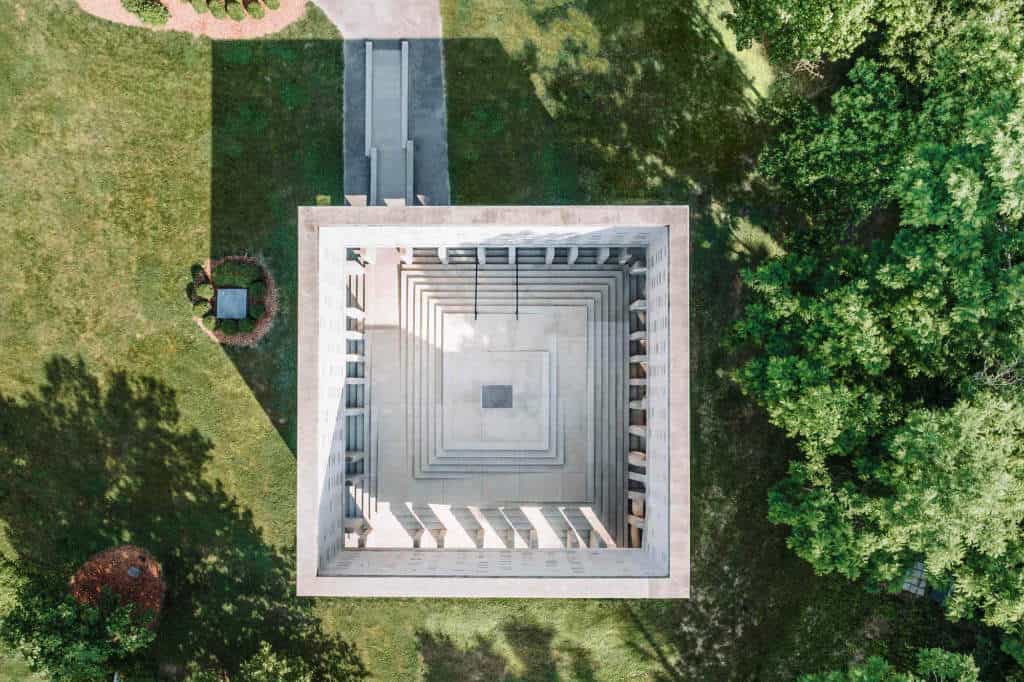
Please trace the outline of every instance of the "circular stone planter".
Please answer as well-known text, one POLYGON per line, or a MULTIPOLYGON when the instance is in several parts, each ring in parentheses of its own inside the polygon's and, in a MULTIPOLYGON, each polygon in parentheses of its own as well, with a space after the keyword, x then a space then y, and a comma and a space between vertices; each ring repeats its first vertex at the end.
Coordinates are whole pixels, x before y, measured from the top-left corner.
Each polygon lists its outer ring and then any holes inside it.
MULTIPOLYGON (((193 281, 193 291, 205 284, 212 284, 214 291, 213 297, 209 300, 211 311, 203 317, 195 316, 193 318, 203 331, 211 338, 222 344, 228 345, 250 347, 257 345, 270 329, 277 314, 279 303, 278 291, 274 278, 267 268, 255 258, 244 256, 229 256, 207 262, 195 275, 193 281), (251 309, 253 305, 262 304, 265 310, 255 321, 255 326, 252 331, 235 333, 225 333, 219 328, 223 321, 219 320, 217 329, 210 329, 203 323, 217 312, 218 285, 215 274, 219 266, 230 262, 243 263, 258 268, 261 274, 260 279, 264 285, 264 292, 261 297, 255 298, 247 292, 247 309, 251 309)), ((221 288, 236 291, 240 288, 250 289, 233 285, 221 288)), ((193 294, 192 300, 194 304, 204 299, 193 294)))
POLYGON ((166 589, 160 565, 147 550, 131 545, 124 545, 103 551, 93 556, 79 568, 69 582, 69 592, 78 603, 98 607, 105 589, 118 596, 122 604, 132 604, 133 616, 141 622, 143 618, 152 617, 147 624, 148 629, 156 630, 166 589))

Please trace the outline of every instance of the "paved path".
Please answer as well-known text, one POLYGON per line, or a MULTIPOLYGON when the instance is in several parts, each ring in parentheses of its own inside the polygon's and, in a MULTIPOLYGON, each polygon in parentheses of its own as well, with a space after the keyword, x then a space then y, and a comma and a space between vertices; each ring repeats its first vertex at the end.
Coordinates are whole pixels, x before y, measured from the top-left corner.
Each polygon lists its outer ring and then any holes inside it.
POLYGON ((339 28, 346 40, 371 39, 442 39, 442 26, 440 10, 440 0, 313 0, 339 28))
POLYGON ((450 196, 441 13, 439 0, 313 0, 338 27, 345 39, 344 48, 345 68, 344 123, 345 193, 349 203, 362 204, 369 192, 369 163, 365 153, 365 40, 372 39, 384 45, 389 40, 409 40, 410 111, 409 116, 409 134, 415 145, 414 164, 414 191, 419 203, 431 205, 448 205, 450 196))

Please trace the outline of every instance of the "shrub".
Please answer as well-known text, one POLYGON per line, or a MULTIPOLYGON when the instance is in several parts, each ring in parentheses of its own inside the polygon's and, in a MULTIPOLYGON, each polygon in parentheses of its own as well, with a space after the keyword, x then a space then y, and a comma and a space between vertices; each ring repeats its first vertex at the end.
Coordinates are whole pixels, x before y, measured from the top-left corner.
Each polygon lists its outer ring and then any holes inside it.
POLYGON ((249 311, 249 315, 253 318, 258 320, 265 314, 266 310, 265 304, 257 303, 250 306, 249 311))
POLYGON ((262 6, 256 1, 254 0, 248 3, 245 8, 248 13, 251 17, 255 19, 259 19, 263 18, 264 14, 264 10, 262 6))
POLYGON ((214 295, 214 288, 212 284, 206 282, 196 286, 195 291, 196 297, 203 299, 211 299, 214 295))
POLYGON ((205 328, 210 331, 214 331, 216 327, 217 323, 217 318, 213 316, 207 316, 202 319, 202 323, 205 328))
POLYGON ((266 7, 271 10, 276 10, 280 8, 280 0, 264 0, 266 7))
POLYGON ((193 307, 193 315, 197 317, 203 317, 209 313, 211 309, 211 305, 209 301, 205 300, 200 300, 195 303, 193 307))
POLYGON ((212 16, 219 19, 222 19, 226 17, 226 12, 224 0, 210 0, 208 6, 212 16))
POLYGON ((251 300, 259 300, 264 298, 266 294, 266 284, 262 281, 256 281, 249 285, 248 289, 251 300))
POLYGON ((238 333, 250 333, 254 331, 256 327, 256 320, 251 319, 247 318, 248 319, 238 320, 238 333))
POLYGON ((242 5, 238 2, 229 2, 226 6, 227 13, 234 21, 242 21, 245 17, 245 13, 242 5))
MULTIPOLYGON (((254 281, 263 277, 260 267, 252 263, 236 261, 226 261, 216 267, 211 274, 216 287, 238 287, 247 288, 254 281)), ((241 6, 236 4, 239 10, 241 12, 241 6)))
POLYGON ((235 335, 238 331, 238 320, 232 319, 219 319, 219 330, 222 334, 229 335, 235 335))
POLYGON ((169 13, 166 7, 158 0, 121 0, 122 5, 125 9, 139 17, 144 23, 151 24, 161 25, 166 23, 169 17, 169 13))
POLYGON ((97 606, 80 604, 56 586, 32 579, 16 587, 10 603, 12 607, 0 619, 0 639, 5 651, 20 651, 32 670, 46 674, 46 679, 61 680, 105 680, 109 670, 117 667, 124 669, 131 660, 137 658, 154 641, 155 633, 132 619, 132 605, 121 605, 119 599, 107 591, 97 606))
POLYGON ((202 14, 208 11, 209 7, 206 0, 191 0, 192 5, 197 14, 202 14))

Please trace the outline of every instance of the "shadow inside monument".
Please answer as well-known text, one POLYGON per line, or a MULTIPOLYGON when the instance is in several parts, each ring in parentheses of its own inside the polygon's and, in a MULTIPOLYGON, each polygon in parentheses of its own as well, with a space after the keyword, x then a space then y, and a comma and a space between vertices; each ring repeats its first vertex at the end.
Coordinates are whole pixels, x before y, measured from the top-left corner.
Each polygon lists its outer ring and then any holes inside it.
POLYGON ((96 374, 80 359, 55 356, 45 366, 45 383, 19 396, 0 395, 0 523, 17 558, 19 573, 60 587, 91 554, 127 542, 149 549, 161 563, 167 590, 156 642, 144 655, 143 667, 182 670, 187 663, 234 675, 242 661, 256 653, 264 640, 282 655, 303 657, 321 679, 360 679, 366 675, 355 647, 322 628, 313 600, 295 599, 294 550, 268 545, 250 513, 205 473, 214 445, 197 431, 181 425, 174 391, 154 378, 120 372, 96 374))

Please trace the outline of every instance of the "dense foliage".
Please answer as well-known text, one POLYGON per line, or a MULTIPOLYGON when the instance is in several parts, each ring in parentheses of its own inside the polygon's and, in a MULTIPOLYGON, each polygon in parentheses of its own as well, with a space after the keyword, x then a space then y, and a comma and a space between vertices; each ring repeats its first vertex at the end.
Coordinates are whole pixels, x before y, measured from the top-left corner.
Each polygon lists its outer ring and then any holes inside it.
POLYGON ((134 619, 132 604, 121 605, 113 594, 101 601, 99 608, 78 603, 58 586, 35 579, 27 579, 18 588, 13 608, 0 618, 0 641, 9 649, 18 651, 34 671, 46 673, 51 679, 60 681, 105 680, 116 670, 123 671, 132 664, 133 656, 147 648, 155 638, 155 633, 134 619))
POLYGON ((923 682, 927 680, 937 682, 977 682, 980 672, 971 657, 936 649, 925 649, 918 652, 917 664, 913 672, 900 672, 892 665, 880 657, 870 657, 866 661, 851 666, 845 671, 837 671, 800 677, 800 682, 923 682))
POLYGON ((144 23, 160 25, 165 24, 169 18, 169 13, 166 7, 158 0, 121 0, 122 4, 127 10, 140 18, 144 23))
POLYGON ((999 22, 1019 18, 1022 8, 1020 0, 732 0, 733 12, 726 16, 727 22, 736 34, 739 46, 747 49, 755 40, 764 42, 771 60, 779 64, 809 64, 825 59, 835 60, 851 57, 868 41, 875 42, 884 60, 895 68, 914 74, 919 68, 927 69, 937 48, 949 44, 950 34, 966 16, 999 22))
POLYGON ((756 353, 736 374, 741 387, 767 409, 772 421, 798 442, 803 455, 770 495, 770 518, 791 528, 789 545, 821 573, 839 573, 875 588, 898 589, 910 564, 923 559, 930 583, 952 591, 945 605, 953 618, 981 616, 987 623, 1019 632, 1024 620, 1024 297, 1024 45, 1021 21, 1000 14, 981 20, 969 15, 952 28, 918 84, 882 61, 861 60, 825 111, 802 105, 788 107, 779 139, 763 153, 761 170, 803 212, 811 228, 791 242, 789 253, 745 275, 755 297, 736 330, 756 353), (865 247, 864 220, 892 207, 899 215, 891 233, 865 247))

